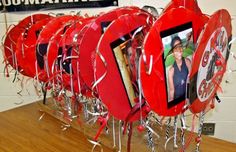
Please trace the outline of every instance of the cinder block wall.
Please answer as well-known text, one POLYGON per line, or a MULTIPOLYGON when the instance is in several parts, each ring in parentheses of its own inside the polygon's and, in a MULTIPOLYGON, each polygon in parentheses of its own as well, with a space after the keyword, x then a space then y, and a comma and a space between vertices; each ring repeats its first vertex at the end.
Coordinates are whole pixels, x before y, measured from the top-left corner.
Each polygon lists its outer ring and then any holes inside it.
MULTIPOLYGON (((229 83, 222 82, 223 93, 219 94, 221 98, 222 102, 216 104, 216 108, 212 111, 207 114, 205 122, 212 122, 216 123, 215 133, 214 137, 230 141, 236 143, 236 115, 234 109, 236 106, 236 73, 231 73, 227 72, 224 79, 229 81, 229 83)), ((27 81, 26 77, 24 81, 24 86, 21 95, 16 94, 22 89, 20 82, 11 83, 14 77, 14 72, 10 72, 10 77, 8 78, 5 77, 3 71, 4 67, 2 55, 0 55, 0 111, 6 110, 12 108, 33 102, 42 99, 42 97, 38 97, 35 92, 32 84, 32 80, 27 81)), ((198 0, 199 5, 203 12, 210 15, 217 10, 223 8, 228 9, 233 19, 232 21, 233 29, 233 36, 236 36, 236 33, 235 29, 236 25, 236 11, 235 7, 236 5, 236 1, 210 0, 198 0)), ((0 37, 4 36, 6 29, 6 22, 5 18, 6 16, 8 26, 11 24, 16 24, 18 21, 27 16, 34 13, 40 13, 38 12, 18 12, 16 13, 9 13, 5 14, 1 13, 0 16, 0 37)), ((149 0, 130 0, 126 1, 119 1, 119 6, 126 6, 133 5, 142 6, 145 4, 154 6, 158 8, 163 7, 170 1, 168 0, 157 1, 149 0)), ((115 7, 108 8, 103 8, 102 10, 96 9, 74 9, 74 11, 81 11, 82 14, 87 13, 90 15, 96 14, 102 11, 107 11, 115 7)), ((230 57, 228 69, 236 69, 236 61, 230 57)), ((54 13, 61 12, 69 13, 72 10, 55 10, 54 13)), ((234 43, 231 50, 236 53, 236 46, 234 43)), ((40 12, 43 13, 48 13, 46 12, 40 12)))

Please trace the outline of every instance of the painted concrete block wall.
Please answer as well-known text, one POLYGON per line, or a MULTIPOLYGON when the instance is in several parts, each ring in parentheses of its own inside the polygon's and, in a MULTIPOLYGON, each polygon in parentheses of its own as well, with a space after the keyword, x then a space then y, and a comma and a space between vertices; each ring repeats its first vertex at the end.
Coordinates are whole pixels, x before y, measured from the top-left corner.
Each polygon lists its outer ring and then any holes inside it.
MULTIPOLYGON (((25 89, 24 88, 20 95, 16 93, 22 90, 20 83, 21 82, 16 83, 12 83, 14 76, 14 72, 11 72, 10 70, 10 77, 8 78, 6 78, 3 71, 4 71, 4 64, 2 64, 3 60, 3 57, 2 52, 1 50, 0 61, 1 61, 0 68, 0 111, 7 110, 7 109, 23 105, 34 101, 39 100, 39 96, 38 98, 34 93, 35 92, 30 91, 30 93, 25 89)), ((6 29, 5 19, 5 15, 1 13, 0 16, 0 35, 1 39, 2 37, 5 33, 6 29)), ((9 24, 7 25, 14 24, 18 21, 9 19, 9 24)), ((28 89, 28 90, 32 90, 32 85, 31 88, 29 83, 28 85, 24 87, 28 89)))
MULTIPOLYGON (((224 79, 229 81, 229 83, 225 83, 225 81, 222 84, 223 93, 219 94, 221 98, 222 102, 216 104, 216 108, 212 111, 207 114, 205 122, 212 122, 216 123, 215 137, 226 140, 231 141, 236 143, 236 115, 234 111, 234 107, 236 107, 236 73, 227 72, 224 79)), ((4 67, 2 55, 0 55, 0 111, 6 110, 12 108, 33 102, 42 99, 42 97, 38 97, 35 92, 31 80, 26 83, 21 94, 21 96, 17 94, 22 88, 20 82, 16 83, 12 83, 14 76, 14 72, 11 72, 9 78, 5 78, 3 71, 4 67), (22 102, 22 104, 18 104, 22 102)), ((198 0, 199 5, 203 12, 207 14, 211 14, 217 10, 223 8, 228 9, 233 18, 232 22, 233 28, 233 36, 236 36, 236 11, 235 7, 236 5, 236 1, 210 0, 198 0)), ((119 2, 119 6, 125 6, 134 5, 142 7, 144 5, 150 5, 159 8, 164 7, 170 0, 161 0, 157 1, 149 0, 130 0, 126 1, 120 0, 119 2)), ((16 24, 18 21, 27 16, 34 13, 40 13, 38 12, 20 12, 15 13, 7 13, 6 15, 8 27, 11 24, 16 24)), ((63 12, 68 13, 72 11, 81 11, 81 14, 88 13, 89 15, 93 15, 103 11, 105 12, 115 7, 107 7, 109 8, 97 9, 78 9, 64 10, 60 10, 50 11, 55 13, 59 13, 63 12)), ((6 27, 5 21, 5 17, 2 12, 0 15, 0 38, 4 35, 6 27)), ((236 69, 236 61, 230 57, 228 69, 236 69)), ((234 43, 231 50, 236 54, 236 46, 234 43)), ((47 13, 46 11, 41 13, 47 13)))

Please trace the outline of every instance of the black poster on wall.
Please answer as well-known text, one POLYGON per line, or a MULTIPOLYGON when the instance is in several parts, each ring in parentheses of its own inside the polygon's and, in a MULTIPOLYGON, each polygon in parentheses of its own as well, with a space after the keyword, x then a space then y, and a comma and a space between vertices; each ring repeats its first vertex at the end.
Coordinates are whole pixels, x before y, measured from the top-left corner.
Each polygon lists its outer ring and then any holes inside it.
POLYGON ((2 12, 4 11, 9 12, 24 11, 43 10, 61 9, 70 8, 84 8, 101 7, 114 6, 118 6, 118 0, 0 0, 0 11, 2 12))

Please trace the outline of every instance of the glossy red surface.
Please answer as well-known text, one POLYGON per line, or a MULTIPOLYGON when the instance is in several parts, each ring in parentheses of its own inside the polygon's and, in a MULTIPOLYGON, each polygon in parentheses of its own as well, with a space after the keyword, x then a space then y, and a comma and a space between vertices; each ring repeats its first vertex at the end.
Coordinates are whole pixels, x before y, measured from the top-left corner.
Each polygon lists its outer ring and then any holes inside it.
MULTIPOLYGON (((211 50, 206 50, 208 44, 210 43, 211 45, 211 49, 215 49, 214 45, 218 43, 218 37, 223 27, 226 31, 227 39, 227 44, 226 42, 223 46, 220 50, 220 52, 223 52, 224 47, 229 47, 228 46, 228 43, 231 38, 232 34, 231 18, 227 10, 221 9, 223 10, 219 10, 212 15, 211 16, 204 30, 201 35, 201 37, 198 41, 198 45, 193 59, 192 71, 190 73, 190 94, 196 94, 191 97, 190 95, 190 110, 194 113, 198 113, 204 110, 213 98, 214 98, 223 76, 225 71, 222 68, 222 72, 217 72, 214 70, 212 78, 209 82, 212 82, 214 77, 217 75, 218 78, 216 78, 217 84, 214 84, 210 95, 205 98, 201 100, 200 100, 198 95, 197 94, 199 88, 197 88, 197 83, 201 76, 202 77, 203 76, 199 73, 204 74, 209 71, 200 71, 199 69, 202 64, 201 62, 205 52, 209 51, 211 50)), ((224 61, 223 66, 226 66, 227 60, 227 53, 222 53, 223 58, 224 61)), ((217 64, 217 60, 213 65, 217 64)))
POLYGON ((43 29, 40 33, 36 42, 36 57, 38 66, 39 74, 39 78, 40 80, 46 82, 50 77, 51 79, 52 73, 51 68, 58 56, 58 50, 59 42, 61 38, 61 34, 64 32, 62 28, 63 28, 68 24, 82 17, 78 16, 65 15, 63 16, 56 17, 49 22, 43 29), (46 66, 47 64, 48 70, 47 71, 45 64, 46 66))
POLYGON ((87 86, 87 87, 91 89, 94 82, 94 63, 96 50, 100 37, 103 35, 104 29, 108 28, 109 25, 112 21, 125 14, 132 14, 136 12, 140 11, 140 9, 136 7, 122 7, 110 11, 99 16, 90 24, 86 31, 85 31, 83 36, 81 36, 81 45, 78 46, 80 51, 79 58, 79 65, 80 73, 83 79, 87 86))
POLYGON ((16 48, 17 41, 19 37, 23 33, 34 24, 41 20, 49 17, 49 15, 45 14, 36 14, 27 17, 22 20, 16 25, 11 28, 6 34, 6 37, 4 43, 4 51, 5 57, 4 57, 8 62, 14 69, 18 69, 15 56, 16 48))
POLYGON ((49 17, 44 19, 43 19, 34 24, 22 33, 18 38, 16 46, 16 53, 17 63, 19 67, 22 71, 20 71, 21 73, 25 75, 33 78, 36 74, 35 66, 36 64, 36 43, 38 36, 38 35, 43 28, 52 18, 53 17, 49 17))
POLYGON ((90 17, 92 18, 86 18, 78 20, 74 23, 71 24, 67 29, 61 38, 59 42, 59 44, 56 49, 61 49, 61 61, 62 65, 65 64, 62 68, 64 72, 62 74, 62 82, 65 87, 66 88, 77 94, 81 93, 85 96, 87 96, 86 91, 85 83, 81 77, 79 66, 79 57, 80 51, 79 47, 81 44, 81 38, 84 34, 83 33, 87 30, 88 26, 94 19, 94 17, 90 17), (71 70, 70 68, 71 65, 71 70))
POLYGON ((165 71, 163 57, 164 50, 162 42, 160 35, 160 32, 187 23, 192 22, 193 34, 193 39, 195 43, 204 25, 204 21, 201 15, 198 15, 197 13, 184 8, 173 8, 163 14, 158 19, 154 24, 146 37, 145 37, 143 49, 144 49, 144 55, 142 56, 141 67, 141 80, 143 89, 143 93, 148 103, 153 111, 162 116, 175 116, 181 113, 185 104, 185 99, 181 102, 170 108, 168 108, 168 101, 166 83, 165 71), (153 61, 150 65, 151 57, 153 61), (147 72, 150 68, 150 73, 147 72))
MULTIPOLYGON (((153 23, 147 23, 147 19, 151 15, 144 13, 139 13, 135 14, 125 15, 119 17, 119 18, 112 22, 103 35, 100 39, 97 50, 95 61, 95 72, 96 80, 99 80, 105 73, 105 77, 96 85, 98 92, 99 96, 101 100, 106 106, 109 112, 115 117, 120 120, 133 121, 140 119, 140 108, 135 108, 136 110, 132 109, 131 102, 128 97, 126 90, 124 86, 121 74, 114 55, 111 47, 112 43, 118 40, 131 39, 126 37, 132 36, 132 32, 136 30, 140 27, 144 26, 143 34, 145 35, 148 30, 153 23)), ((145 112, 142 113, 145 114, 145 112)))

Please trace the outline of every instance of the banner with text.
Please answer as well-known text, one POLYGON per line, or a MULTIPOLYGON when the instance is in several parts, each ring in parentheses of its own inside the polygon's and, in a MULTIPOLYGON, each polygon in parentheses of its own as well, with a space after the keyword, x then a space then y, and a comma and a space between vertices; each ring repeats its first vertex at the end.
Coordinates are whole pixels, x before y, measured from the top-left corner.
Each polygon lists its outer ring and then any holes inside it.
POLYGON ((0 3, 0 11, 2 12, 6 11, 7 12, 24 11, 43 10, 61 9, 68 8, 82 8, 101 7, 114 6, 118 6, 118 0, 1 0, 0 3))

